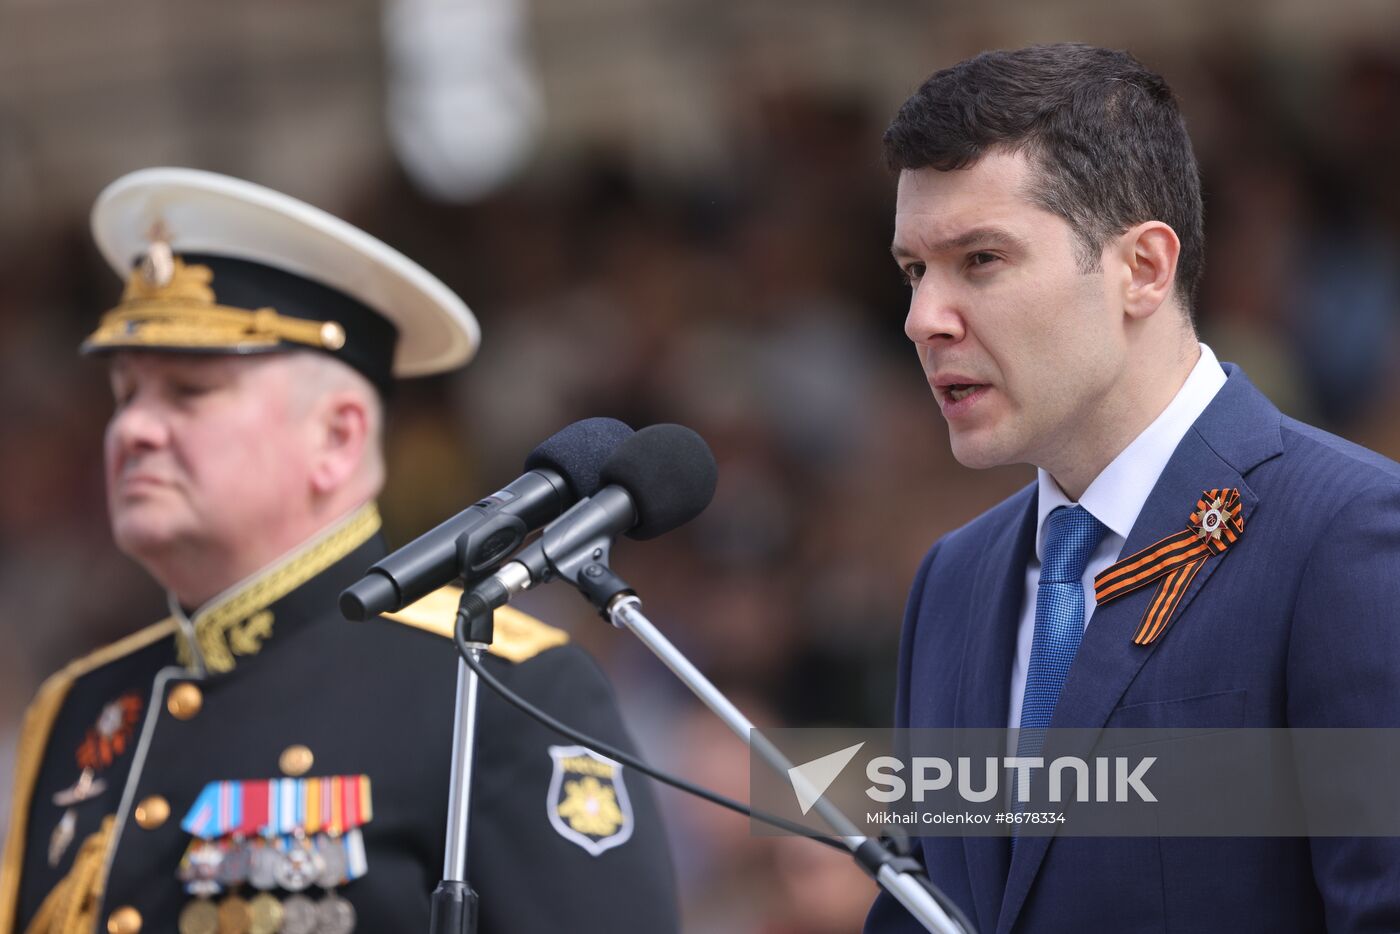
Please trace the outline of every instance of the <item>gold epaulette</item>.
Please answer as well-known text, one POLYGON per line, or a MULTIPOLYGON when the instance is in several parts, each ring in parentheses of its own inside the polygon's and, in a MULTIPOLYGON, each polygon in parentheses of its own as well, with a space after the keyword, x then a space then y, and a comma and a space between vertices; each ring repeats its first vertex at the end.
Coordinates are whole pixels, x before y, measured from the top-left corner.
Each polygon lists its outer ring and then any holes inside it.
MULTIPOLYGON (((489 648, 489 653, 516 663, 523 662, 549 649, 565 644, 569 641, 568 633, 509 607, 501 607, 494 612, 494 639, 489 648)), ((433 592, 398 612, 385 614, 385 618, 431 632, 448 639, 453 639, 458 607, 462 592, 460 588, 449 586, 433 592)))

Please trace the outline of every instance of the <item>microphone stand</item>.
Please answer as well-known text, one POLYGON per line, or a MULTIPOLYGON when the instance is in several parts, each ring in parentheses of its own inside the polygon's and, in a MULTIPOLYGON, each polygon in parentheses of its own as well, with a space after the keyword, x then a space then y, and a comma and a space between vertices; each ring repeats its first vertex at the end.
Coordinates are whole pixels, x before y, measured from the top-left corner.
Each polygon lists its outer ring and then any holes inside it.
MULTIPOLYGON (((464 658, 459 656, 453 734, 453 749, 450 778, 443 877, 431 895, 429 934, 477 934, 479 897, 468 882, 468 852, 478 710, 479 678, 464 658)), ((471 653, 472 661, 478 663, 494 639, 493 614, 473 612, 469 604, 470 590, 465 590, 458 611, 459 625, 465 617, 467 651, 471 653)), ((464 535, 458 546, 458 563, 468 581, 472 579, 464 570, 475 566, 475 554, 482 539, 464 535)))
MULTIPOLYGON (((456 693, 456 707, 443 878, 432 893, 429 930, 430 934, 477 934, 478 896, 467 880, 467 859, 470 803, 473 776, 479 678, 463 659, 459 657, 456 693)), ((478 660, 489 643, 474 641, 469 645, 474 660, 478 660)))
MULTIPOLYGON (((561 575, 576 585, 616 628, 629 630, 741 739, 781 775, 794 766, 780 750, 755 730, 751 721, 653 625, 641 610, 641 601, 634 591, 605 564, 607 551, 593 551, 593 560, 580 568, 576 564, 561 575)), ((950 917, 931 892, 921 866, 914 860, 892 853, 882 841, 866 837, 843 812, 821 796, 814 807, 832 828, 865 871, 933 934, 973 934, 950 917)))
MULTIPOLYGON (((753 724, 644 616, 636 592, 609 567, 613 528, 624 528, 636 521, 633 503, 626 493, 607 497, 610 486, 565 514, 571 521, 547 526, 537 544, 491 578, 487 594, 465 589, 458 612, 459 638, 474 664, 492 640, 492 608, 507 602, 510 595, 557 576, 571 583, 616 627, 632 631, 727 726, 781 775, 795 766, 772 743, 754 731, 753 724)), ((459 663, 458 703, 445 878, 434 893, 431 934, 474 934, 477 897, 466 882, 466 843, 478 677, 463 658, 459 663)), ((820 797, 815 806, 861 866, 927 930, 936 934, 974 934, 951 901, 945 906, 916 859, 891 851, 883 841, 867 837, 834 805, 820 797)), ((458 543, 459 565, 465 569, 473 549, 465 537, 458 543)))

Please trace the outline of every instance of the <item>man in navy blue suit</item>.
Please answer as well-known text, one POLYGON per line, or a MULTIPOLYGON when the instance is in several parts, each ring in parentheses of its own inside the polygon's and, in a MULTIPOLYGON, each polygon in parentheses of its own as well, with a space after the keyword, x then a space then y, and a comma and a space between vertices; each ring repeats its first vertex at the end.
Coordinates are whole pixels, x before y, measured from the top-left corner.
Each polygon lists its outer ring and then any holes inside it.
MULTIPOLYGON (((933 75, 902 107, 883 140, 899 176, 893 253, 912 290, 905 326, 948 427, 953 454, 967 467, 1035 464, 1038 481, 932 546, 914 581, 902 636, 896 718, 900 728, 1019 727, 1022 740, 1047 727, 1400 727, 1400 464, 1284 416, 1232 364, 1221 364, 1195 334, 1191 310, 1202 271, 1203 241, 1199 175, 1186 129, 1167 83, 1125 53, 1074 44, 983 54, 933 75)), ((916 850, 931 876, 983 932, 1400 932, 1400 841, 1389 838, 1026 837, 922 838, 916 850)), ((880 934, 920 929, 895 902, 881 895, 866 925, 880 934)))

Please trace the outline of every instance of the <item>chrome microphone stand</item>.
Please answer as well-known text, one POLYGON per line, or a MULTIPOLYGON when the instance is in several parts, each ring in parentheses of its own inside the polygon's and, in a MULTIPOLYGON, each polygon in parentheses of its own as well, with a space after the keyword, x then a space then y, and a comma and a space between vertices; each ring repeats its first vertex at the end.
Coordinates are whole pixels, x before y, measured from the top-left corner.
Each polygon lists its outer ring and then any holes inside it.
MULTIPOLYGON (((650 621, 642 611, 640 599, 628 589, 615 594, 603 604, 604 611, 614 627, 631 631, 712 711, 738 736, 782 775, 794 766, 772 743, 755 731, 752 722, 681 653, 650 621)), ((848 817, 823 797, 816 801, 815 808, 866 870, 929 931, 938 934, 972 934, 952 919, 918 878, 905 869, 881 842, 863 835, 848 817)), ((604 576, 621 583, 608 569, 591 575, 585 567, 580 586, 591 599, 593 595, 584 581, 598 584, 604 576)))
MULTIPOLYGON (((443 878, 432 893, 429 932, 433 934, 476 934, 479 897, 468 882, 468 860, 469 824, 478 713, 479 678, 463 659, 459 657, 453 734, 454 738, 451 770, 443 878)), ((488 647, 490 638, 488 633, 485 641, 471 641, 468 648, 476 662, 488 647)))

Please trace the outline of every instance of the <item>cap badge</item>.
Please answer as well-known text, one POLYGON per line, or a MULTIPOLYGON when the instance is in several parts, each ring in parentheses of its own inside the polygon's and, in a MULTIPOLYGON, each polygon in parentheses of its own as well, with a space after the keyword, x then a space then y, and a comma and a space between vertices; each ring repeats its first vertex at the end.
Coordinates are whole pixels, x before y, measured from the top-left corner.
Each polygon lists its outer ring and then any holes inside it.
POLYGON ((161 290, 169 284, 175 272, 174 255, 170 245, 170 235, 163 222, 158 220, 150 229, 147 234, 150 244, 140 264, 141 275, 148 285, 161 290))

